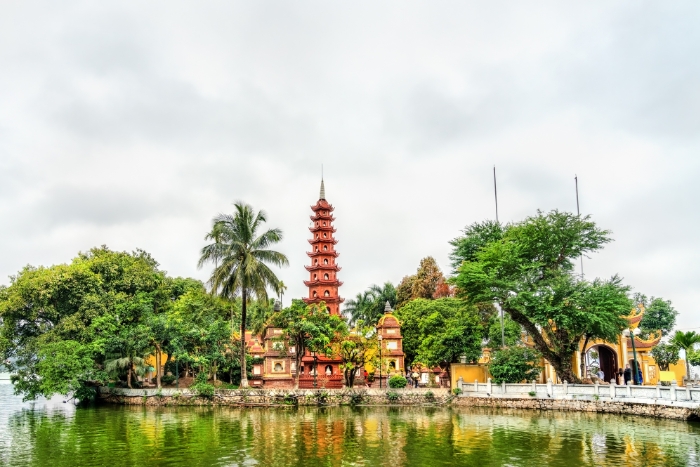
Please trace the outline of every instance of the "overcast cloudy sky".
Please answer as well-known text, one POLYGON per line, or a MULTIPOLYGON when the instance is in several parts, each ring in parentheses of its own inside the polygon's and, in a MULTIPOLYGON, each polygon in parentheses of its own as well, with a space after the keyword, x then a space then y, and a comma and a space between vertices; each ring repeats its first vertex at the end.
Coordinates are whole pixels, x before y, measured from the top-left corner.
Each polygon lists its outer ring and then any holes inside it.
POLYGON ((303 296, 310 206, 316 202, 323 163, 328 199, 336 208, 343 296, 351 297, 373 283, 394 282, 415 271, 421 258, 430 255, 449 273, 449 242, 466 224, 494 217, 492 166, 498 167, 500 220, 517 221, 542 209, 576 210, 574 175, 578 173, 582 211, 614 233, 615 242, 584 263, 587 277, 620 274, 636 291, 673 300, 681 329, 700 328, 698 176, 700 163, 700 2, 651 2, 347 2, 327 1, 189 2, 3 2, 0 6, 0 284, 27 264, 46 265, 70 261, 77 253, 102 244, 120 250, 146 249, 172 274, 206 279, 208 271, 195 268, 212 217, 240 199, 268 212, 270 226, 283 228, 286 237, 278 248, 290 257, 290 267, 279 272, 292 296, 303 296))

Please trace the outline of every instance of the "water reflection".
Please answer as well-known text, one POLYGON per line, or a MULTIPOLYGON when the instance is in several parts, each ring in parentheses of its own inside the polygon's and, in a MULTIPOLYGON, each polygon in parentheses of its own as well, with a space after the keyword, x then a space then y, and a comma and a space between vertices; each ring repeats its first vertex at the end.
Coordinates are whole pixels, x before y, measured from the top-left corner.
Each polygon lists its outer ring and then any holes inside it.
POLYGON ((105 465, 232 466, 256 465, 267 466, 372 466, 523 465, 611 465, 634 466, 662 465, 675 466, 698 465, 700 426, 690 423, 579 413, 407 408, 248 409, 214 408, 152 408, 106 406, 76 409, 58 400, 23 405, 10 392, 9 385, 0 388, 0 464, 13 466, 38 465, 45 466, 105 465))

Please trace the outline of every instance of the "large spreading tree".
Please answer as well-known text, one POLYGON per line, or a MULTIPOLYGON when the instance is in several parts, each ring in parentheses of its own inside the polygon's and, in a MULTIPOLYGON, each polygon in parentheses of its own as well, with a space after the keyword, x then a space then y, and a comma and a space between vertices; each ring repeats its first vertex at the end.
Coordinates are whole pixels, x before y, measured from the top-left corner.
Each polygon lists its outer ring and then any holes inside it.
POLYGON ((496 302, 527 332, 535 347, 554 368, 561 379, 573 382, 578 380, 572 364, 573 358, 583 338, 614 340, 627 324, 621 316, 629 313, 632 303, 628 296, 629 289, 615 276, 608 280, 584 281, 574 273, 575 264, 579 257, 598 251, 611 240, 609 232, 599 228, 589 218, 558 211, 546 213, 541 212, 518 223, 504 227, 502 234, 482 235, 477 230, 473 244, 481 245, 462 262, 453 281, 462 297, 471 303, 496 302))
POLYGON ((254 297, 264 302, 268 300, 267 289, 271 288, 277 295, 283 291, 283 285, 268 265, 280 266, 289 265, 285 255, 268 248, 282 240, 282 231, 278 229, 270 229, 260 233, 262 226, 267 220, 264 211, 255 212, 252 207, 241 202, 236 202, 234 214, 221 214, 214 218, 211 231, 206 235, 206 240, 213 241, 202 249, 199 264, 200 268, 207 263, 213 263, 214 267, 209 280, 212 290, 224 298, 232 300, 240 293, 241 299, 240 341, 241 387, 248 387, 246 363, 246 349, 245 334, 247 318, 246 313, 249 300, 254 297))

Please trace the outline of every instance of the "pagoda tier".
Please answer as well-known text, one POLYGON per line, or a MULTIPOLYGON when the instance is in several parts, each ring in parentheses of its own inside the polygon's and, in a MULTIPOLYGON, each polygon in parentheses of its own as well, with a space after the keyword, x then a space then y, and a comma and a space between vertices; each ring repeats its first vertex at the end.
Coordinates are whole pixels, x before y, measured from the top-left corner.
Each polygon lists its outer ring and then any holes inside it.
POLYGON ((328 238, 316 238, 312 239, 308 239, 309 244, 322 243, 330 243, 334 245, 338 243, 338 240, 336 239, 329 240, 328 238))
POLYGON ((329 286, 331 285, 339 287, 339 286, 343 285, 343 281, 333 280, 329 280, 315 279, 317 280, 304 281, 304 283, 307 287, 316 286, 321 286, 325 285, 329 286))
POLYGON ((333 227, 329 225, 325 226, 321 225, 322 226, 313 226, 308 229, 312 232, 317 232, 322 231, 335 233, 337 230, 333 227))
POLYGON ((319 221, 319 220, 323 221, 323 220, 331 222, 335 220, 335 219, 336 218, 329 214, 330 215, 324 215, 317 213, 317 214, 313 216, 309 216, 312 221, 319 221))
POLYGON ((335 250, 331 251, 325 250, 327 251, 322 251, 306 252, 309 257, 321 256, 338 257, 339 253, 335 250))
POLYGON ((312 271, 324 270, 333 271, 339 271, 343 268, 342 267, 335 265, 315 265, 311 266, 304 266, 306 270, 311 272, 312 271))

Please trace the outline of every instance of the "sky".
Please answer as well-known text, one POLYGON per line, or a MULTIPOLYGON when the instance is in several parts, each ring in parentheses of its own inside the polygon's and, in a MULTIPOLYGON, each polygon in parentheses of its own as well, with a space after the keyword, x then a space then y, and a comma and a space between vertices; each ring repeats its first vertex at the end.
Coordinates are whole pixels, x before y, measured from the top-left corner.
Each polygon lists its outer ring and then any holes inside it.
POLYGON ((414 274, 421 258, 432 255, 448 275, 450 243, 466 225, 495 217, 492 170, 497 167, 500 221, 513 223, 542 210, 576 211, 574 176, 578 176, 581 212, 611 232, 615 241, 583 262, 586 278, 620 275, 634 291, 671 300, 679 313, 678 328, 700 330, 698 211, 700 159, 700 3, 691 1, 491 2, 458 1, 345 2, 327 1, 3 2, 0 6, 0 285, 25 266, 67 263, 78 253, 103 244, 115 250, 150 252, 170 275, 207 279, 210 269, 196 267, 212 218, 241 200, 267 212, 268 226, 282 228, 285 237, 277 249, 288 256, 290 265, 278 272, 288 289, 285 299, 304 296, 311 206, 318 200, 322 165, 328 201, 335 206, 342 297, 350 298, 370 286, 414 274))

